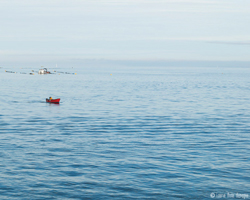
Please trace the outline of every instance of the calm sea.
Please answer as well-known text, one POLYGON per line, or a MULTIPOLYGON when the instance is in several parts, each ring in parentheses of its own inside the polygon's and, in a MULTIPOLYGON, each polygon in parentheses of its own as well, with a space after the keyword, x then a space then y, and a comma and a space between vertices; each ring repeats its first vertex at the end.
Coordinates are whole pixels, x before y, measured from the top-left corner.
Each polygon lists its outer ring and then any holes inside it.
POLYGON ((138 67, 134 66, 112 67, 83 66, 76 68, 50 68, 51 71, 56 70, 56 74, 46 75, 37 75, 21 74, 20 72, 31 72, 32 68, 0 68, 0 199, 120 199, 196 199, 241 198, 250 199, 250 68, 190 67, 138 67), (59 105, 45 103, 45 97, 62 98, 59 105), (14 71, 18 73, 6 73, 5 70, 14 71))

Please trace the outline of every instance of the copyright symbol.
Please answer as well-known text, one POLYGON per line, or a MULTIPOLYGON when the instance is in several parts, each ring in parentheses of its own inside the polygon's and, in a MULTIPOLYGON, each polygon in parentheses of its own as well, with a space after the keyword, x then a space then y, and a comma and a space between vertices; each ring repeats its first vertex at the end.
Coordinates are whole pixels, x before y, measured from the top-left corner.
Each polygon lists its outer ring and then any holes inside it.
POLYGON ((215 198, 215 193, 211 193, 210 196, 211 198, 215 198))

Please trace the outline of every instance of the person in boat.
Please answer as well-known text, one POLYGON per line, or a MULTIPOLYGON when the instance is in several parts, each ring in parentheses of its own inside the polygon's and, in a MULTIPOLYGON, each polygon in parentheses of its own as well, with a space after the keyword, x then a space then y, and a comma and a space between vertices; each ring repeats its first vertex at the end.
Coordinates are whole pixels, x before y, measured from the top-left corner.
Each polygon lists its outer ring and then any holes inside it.
POLYGON ((52 100, 52 97, 49 97, 49 100, 52 100))

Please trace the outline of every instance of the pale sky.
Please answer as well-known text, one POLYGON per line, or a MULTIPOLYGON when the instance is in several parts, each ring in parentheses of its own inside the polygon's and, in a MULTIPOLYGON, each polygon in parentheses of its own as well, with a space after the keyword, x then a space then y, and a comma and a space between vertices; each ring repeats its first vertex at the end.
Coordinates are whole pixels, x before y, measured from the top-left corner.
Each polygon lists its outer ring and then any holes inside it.
POLYGON ((197 60, 250 61, 250 0, 244 0, 0 0, 0 62, 12 62, 41 60, 54 61, 77 59, 90 59, 167 60, 197 60))

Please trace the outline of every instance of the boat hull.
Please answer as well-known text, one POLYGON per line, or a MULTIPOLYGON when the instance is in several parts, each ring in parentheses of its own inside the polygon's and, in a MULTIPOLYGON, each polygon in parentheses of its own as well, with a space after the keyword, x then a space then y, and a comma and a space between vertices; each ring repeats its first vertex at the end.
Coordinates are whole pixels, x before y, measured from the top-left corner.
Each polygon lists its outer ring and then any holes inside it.
POLYGON ((60 100, 60 98, 56 99, 51 99, 51 100, 46 98, 46 102, 49 103, 54 103, 59 104, 60 100))

